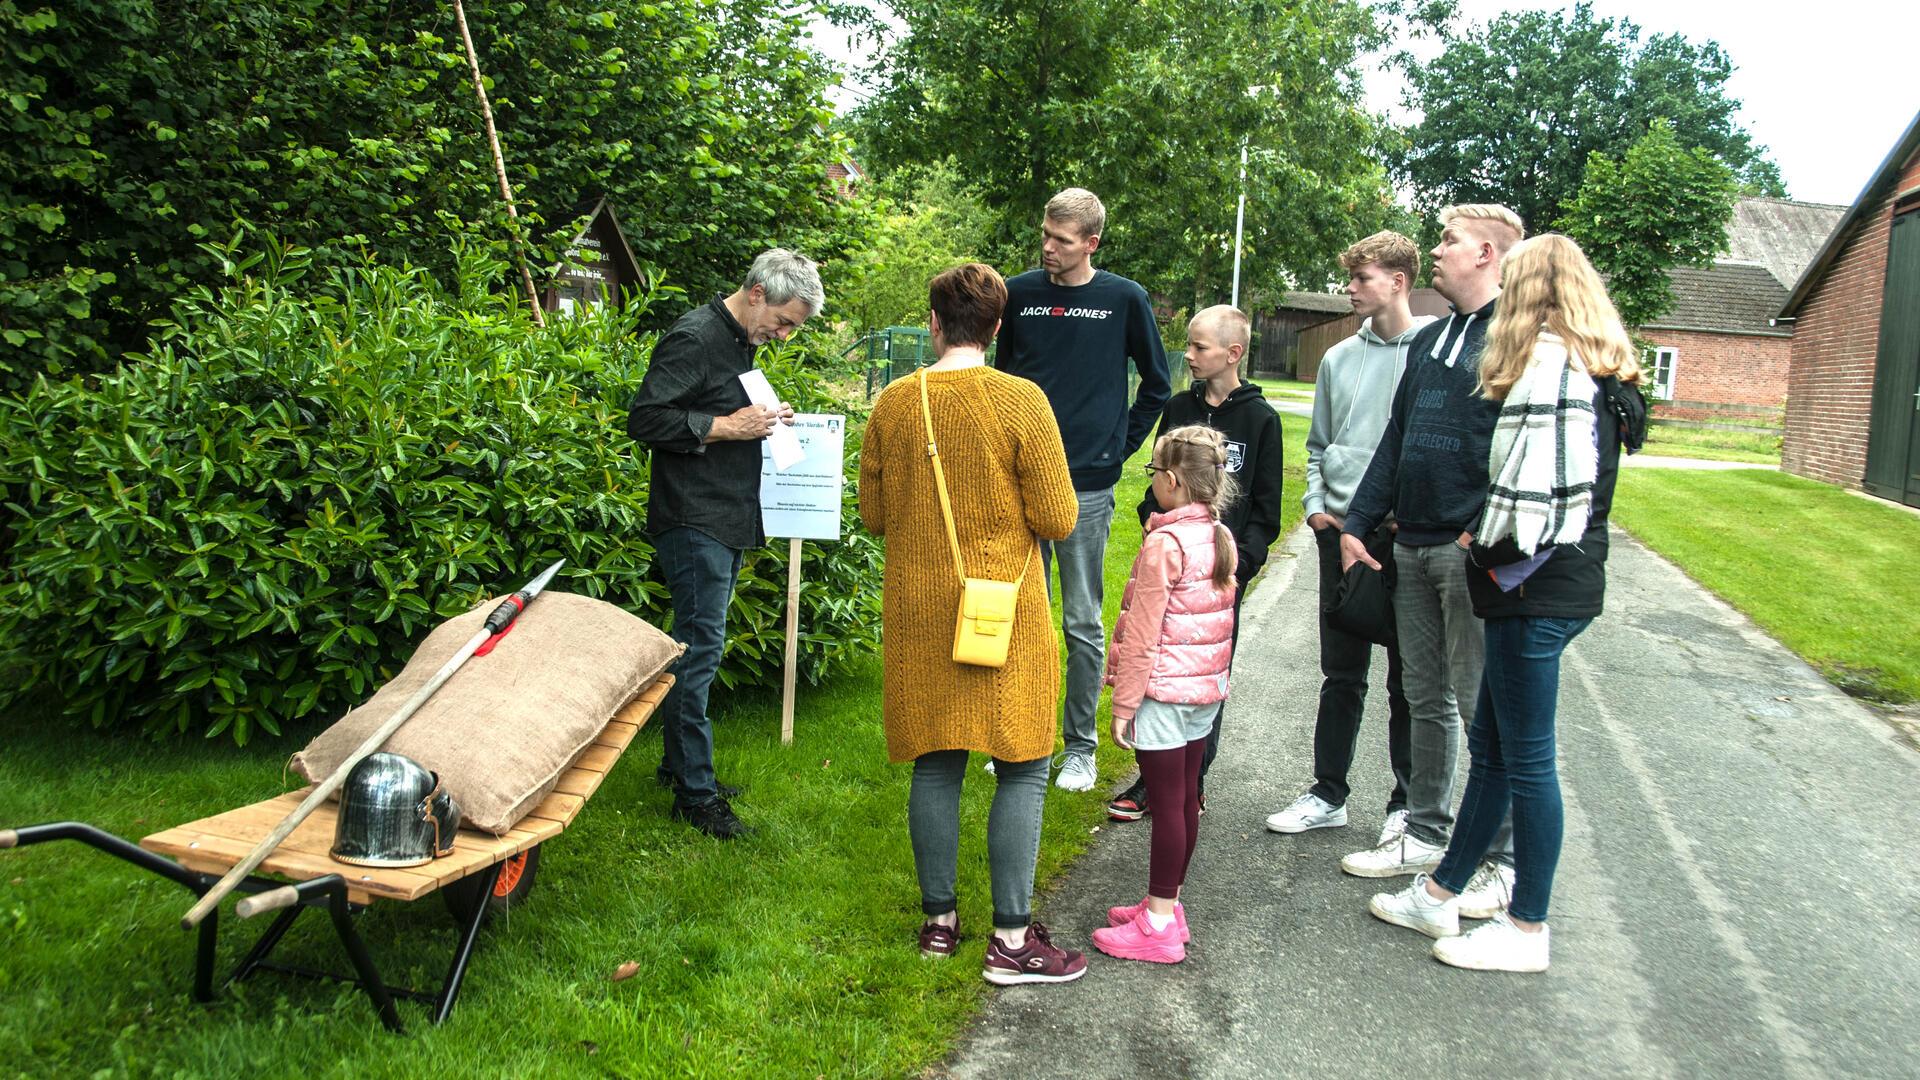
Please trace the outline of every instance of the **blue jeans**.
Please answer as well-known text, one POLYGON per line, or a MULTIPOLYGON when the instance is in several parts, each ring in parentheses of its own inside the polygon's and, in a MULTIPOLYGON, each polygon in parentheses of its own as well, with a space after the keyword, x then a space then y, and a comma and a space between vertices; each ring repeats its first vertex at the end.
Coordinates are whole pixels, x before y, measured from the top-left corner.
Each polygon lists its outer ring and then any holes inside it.
POLYGON ((1469 779, 1451 842, 1434 879, 1456 893, 1463 891, 1511 807, 1515 885, 1508 911, 1513 918, 1531 922, 1545 921, 1563 835, 1563 805, 1557 776, 1555 723, 1561 656, 1568 643, 1588 626, 1592 619, 1510 617, 1485 620, 1485 662, 1475 715, 1468 734, 1470 761, 1469 779))
MULTIPOLYGON (((1047 786, 1049 757, 1023 762, 994 761, 996 786, 988 816, 987 844, 995 929, 1024 928, 1031 922, 1031 904, 1047 786)), ((968 751, 957 749, 929 752, 914 760, 909 799, 909 829, 925 915, 936 916, 955 911, 962 786, 967 775, 968 751)))
POLYGON ((1094 754, 1097 744, 1095 713, 1103 684, 1105 635, 1103 624, 1104 576, 1107 541, 1115 504, 1112 489, 1076 492, 1080 514, 1072 533, 1063 541, 1041 543, 1043 571, 1051 578, 1051 564, 1058 560, 1067 663, 1062 719, 1065 748, 1068 753, 1094 754))
POLYGON ((724 645, 726 613, 741 566, 743 552, 723 544, 698 529, 678 526, 653 537, 656 561, 666 578, 674 614, 671 636, 688 648, 673 671, 677 681, 661 708, 665 721, 663 762, 675 781, 677 804, 690 807, 717 799, 711 723, 707 715, 709 691, 721 660, 724 645))

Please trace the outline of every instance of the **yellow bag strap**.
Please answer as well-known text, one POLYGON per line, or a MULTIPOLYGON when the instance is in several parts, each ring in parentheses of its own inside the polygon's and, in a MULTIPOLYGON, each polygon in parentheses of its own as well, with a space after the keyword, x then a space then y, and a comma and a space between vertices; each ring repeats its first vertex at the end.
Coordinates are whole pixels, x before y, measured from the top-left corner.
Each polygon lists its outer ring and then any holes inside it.
MULTIPOLYGON (((926 369, 922 368, 918 377, 923 417, 927 438, 926 450, 932 464, 943 517, 957 573, 963 583, 968 578, 959 544, 943 470, 932 425, 927 386, 926 369)), ((1037 542, 1024 563, 1019 577, 1014 580, 1016 585, 1021 584, 1038 548, 1037 542)))

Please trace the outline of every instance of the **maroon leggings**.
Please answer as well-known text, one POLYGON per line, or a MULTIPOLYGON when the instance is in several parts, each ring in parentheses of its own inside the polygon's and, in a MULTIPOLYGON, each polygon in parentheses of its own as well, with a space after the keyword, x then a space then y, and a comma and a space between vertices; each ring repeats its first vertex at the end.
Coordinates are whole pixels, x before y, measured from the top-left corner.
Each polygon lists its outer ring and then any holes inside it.
POLYGON ((1149 895, 1165 898, 1177 898, 1196 844, 1199 813, 1199 778, 1208 740, 1201 737, 1175 750, 1141 750, 1136 754, 1152 814, 1149 877, 1149 895))

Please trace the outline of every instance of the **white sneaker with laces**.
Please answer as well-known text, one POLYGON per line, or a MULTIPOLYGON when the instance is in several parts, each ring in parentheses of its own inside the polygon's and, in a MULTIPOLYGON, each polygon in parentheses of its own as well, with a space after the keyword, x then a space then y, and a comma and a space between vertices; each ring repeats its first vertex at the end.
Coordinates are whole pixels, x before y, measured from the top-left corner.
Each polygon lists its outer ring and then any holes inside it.
POLYGON ((1408 811, 1404 808, 1388 813, 1377 843, 1383 845, 1405 833, 1407 825, 1408 811))
POLYGON ((1347 810, 1345 806, 1334 806, 1309 791, 1300 796, 1286 808, 1271 815, 1265 820, 1268 830, 1279 833, 1294 834, 1318 828, 1343 827, 1347 824, 1347 810))
POLYGON ((1397 893, 1381 893, 1374 895, 1369 904, 1369 913, 1386 922, 1411 929, 1437 939, 1448 938, 1459 934, 1458 896, 1443 900, 1434 899, 1426 890, 1427 874, 1419 874, 1407 888, 1397 893))
POLYGON ((1435 941, 1432 951, 1435 958, 1452 966, 1476 970, 1522 972, 1541 972, 1549 969, 1550 927, 1544 925, 1536 932, 1521 931, 1503 911, 1467 934, 1435 941))
POLYGON ((1489 861, 1482 863, 1461 894, 1459 910, 1461 917, 1475 919, 1493 918, 1505 909, 1511 898, 1515 877, 1515 868, 1489 861))
POLYGON ((1437 868, 1445 852, 1444 845, 1431 845, 1407 831, 1372 849, 1348 855, 1341 860, 1341 869, 1351 875, 1363 877, 1387 877, 1426 872, 1437 868))
POLYGON ((1063 790, 1075 792, 1091 790, 1097 781, 1097 770, 1092 755, 1078 752, 1070 752, 1065 755, 1065 760, 1055 781, 1056 786, 1063 790))

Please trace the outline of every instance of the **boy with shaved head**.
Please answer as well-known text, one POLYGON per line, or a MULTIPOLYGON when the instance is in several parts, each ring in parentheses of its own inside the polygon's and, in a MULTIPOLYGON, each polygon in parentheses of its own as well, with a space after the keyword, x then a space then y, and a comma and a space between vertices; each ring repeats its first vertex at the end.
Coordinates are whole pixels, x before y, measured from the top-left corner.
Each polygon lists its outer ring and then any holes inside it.
MULTIPOLYGON (((1220 305, 1201 310, 1189 323, 1185 356, 1193 382, 1188 391, 1169 399, 1154 437, 1190 424, 1205 424, 1224 433, 1228 454, 1225 470, 1233 475, 1243 495, 1221 510, 1221 518, 1236 540, 1235 640, 1237 644, 1239 603, 1254 575, 1261 569, 1279 532, 1282 494, 1281 430, 1277 415, 1256 386, 1241 382, 1238 368, 1250 344, 1251 328, 1248 316, 1232 306, 1220 305)), ((1149 812, 1143 783, 1139 780, 1109 803, 1109 817, 1122 821, 1137 820, 1149 812)), ((1217 752, 1225 703, 1215 716, 1202 764, 1201 783, 1217 752)), ((1150 488, 1137 509, 1143 525, 1150 514, 1161 510, 1150 488)))
MULTIPOLYGON (((1501 405, 1479 394, 1479 359, 1500 290, 1500 259, 1525 236, 1519 217, 1502 205, 1478 204, 1447 207, 1438 217, 1444 232, 1433 251, 1432 285, 1452 304, 1449 317, 1421 329, 1414 337, 1384 432, 1348 508, 1340 540, 1343 571, 1357 561, 1378 569, 1363 540, 1392 515, 1394 521, 1395 623, 1410 724, 1406 831, 1342 859, 1342 870, 1357 876, 1384 877, 1432 871, 1446 850, 1453 824, 1452 797, 1463 731, 1473 720, 1483 668, 1483 630, 1467 591, 1466 552, 1487 497, 1489 448, 1501 405)), ((1503 908, 1513 883, 1511 823, 1508 819, 1462 897, 1461 915, 1488 918, 1503 908)))

